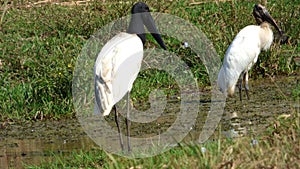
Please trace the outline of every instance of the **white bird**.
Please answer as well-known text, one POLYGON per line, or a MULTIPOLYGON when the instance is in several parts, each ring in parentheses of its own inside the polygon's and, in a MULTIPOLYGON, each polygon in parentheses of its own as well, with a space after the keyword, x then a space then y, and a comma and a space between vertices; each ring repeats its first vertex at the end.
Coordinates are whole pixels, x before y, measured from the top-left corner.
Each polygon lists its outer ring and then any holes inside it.
POLYGON ((238 86, 240 95, 240 100, 242 100, 241 92, 242 88, 242 83, 244 80, 244 86, 248 100, 249 96, 248 92, 249 88, 248 83, 248 72, 255 63, 257 62, 258 56, 262 50, 268 50, 273 42, 273 33, 271 29, 269 24, 273 25, 277 29, 282 36, 284 32, 280 29, 275 21, 268 12, 266 8, 260 4, 256 4, 253 10, 253 14, 256 20, 259 25, 251 25, 247 26, 240 31, 236 36, 233 41, 228 48, 225 55, 222 66, 220 70, 218 75, 218 79, 217 83, 223 93, 233 98, 236 84, 239 80, 238 86))
POLYGON ((153 19, 150 13, 149 7, 144 2, 137 2, 132 8, 129 26, 126 32, 119 33, 106 43, 99 54, 94 65, 95 87, 95 106, 94 113, 100 113, 104 116, 108 116, 113 108, 115 112, 115 121, 117 126, 122 150, 124 150, 123 142, 119 125, 119 116, 115 104, 118 102, 127 94, 127 116, 126 121, 127 135, 128 151, 130 151, 130 120, 128 119, 129 113, 129 94, 132 88, 134 82, 140 70, 141 64, 143 57, 143 49, 146 39, 144 24, 148 30, 161 47, 166 50, 166 47, 157 29, 153 19))

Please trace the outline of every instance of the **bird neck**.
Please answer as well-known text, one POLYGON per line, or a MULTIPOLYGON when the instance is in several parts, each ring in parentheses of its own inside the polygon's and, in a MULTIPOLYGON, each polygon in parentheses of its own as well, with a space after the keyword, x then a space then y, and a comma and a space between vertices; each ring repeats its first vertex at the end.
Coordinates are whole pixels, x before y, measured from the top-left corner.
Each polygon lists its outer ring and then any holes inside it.
POLYGON ((259 36, 261 43, 261 49, 265 50, 269 49, 273 41, 273 33, 271 29, 269 24, 265 22, 263 22, 260 26, 261 30, 260 28, 259 36))
POLYGON ((142 18, 140 14, 135 14, 131 16, 131 18, 128 28, 126 32, 132 34, 137 34, 137 35, 141 40, 143 44, 144 45, 146 41, 146 34, 142 18))

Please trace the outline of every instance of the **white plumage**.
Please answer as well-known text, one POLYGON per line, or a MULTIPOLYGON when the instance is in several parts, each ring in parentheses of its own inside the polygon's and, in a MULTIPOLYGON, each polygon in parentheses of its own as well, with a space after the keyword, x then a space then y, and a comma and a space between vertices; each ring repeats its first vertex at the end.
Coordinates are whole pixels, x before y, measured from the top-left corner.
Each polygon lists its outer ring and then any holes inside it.
POLYGON ((96 104, 100 110, 95 110, 95 112, 103 112, 103 117, 109 114, 113 106, 123 98, 126 93, 132 89, 132 86, 140 70, 141 64, 143 57, 143 44, 140 38, 135 34, 124 33, 120 33, 110 40, 102 49, 97 58, 94 69, 95 76, 96 104))
POLYGON ((234 94, 236 84, 239 80, 239 86, 240 100, 242 100, 241 90, 243 81, 248 100, 249 98, 248 89, 249 91, 248 82, 248 72, 255 63, 256 63, 261 50, 268 50, 273 42, 273 33, 271 29, 269 24, 275 27, 279 33, 282 39, 281 42, 282 44, 287 42, 288 38, 287 36, 284 36, 284 32, 280 29, 276 22, 269 13, 265 7, 259 4, 255 4, 252 13, 256 21, 260 25, 251 25, 247 26, 240 31, 236 36, 233 41, 228 48, 226 52, 222 66, 219 73, 217 82, 220 89, 224 94, 232 97, 234 94))
POLYGON ((248 71, 257 61, 259 53, 260 55, 261 50, 265 50, 269 49, 272 43, 273 39, 273 33, 268 23, 265 22, 258 26, 256 25, 251 25, 247 26, 240 31, 236 36, 233 41, 228 48, 225 55, 223 63, 218 76, 218 85, 223 93, 229 96, 233 96, 236 84, 238 80, 242 73, 245 73, 246 91, 248 87, 248 71))
POLYGON ((101 114, 104 116, 109 115, 112 109, 114 108, 115 114, 115 120, 118 130, 121 148, 124 150, 123 140, 119 123, 119 113, 117 112, 115 104, 118 102, 127 94, 127 108, 126 121, 127 137, 128 151, 130 151, 130 133, 129 106, 130 92, 134 82, 140 70, 141 64, 143 57, 143 47, 146 40, 146 34, 144 25, 161 47, 166 50, 166 47, 156 27, 153 17, 151 16, 149 7, 144 2, 136 2, 131 9, 131 17, 129 25, 126 32, 120 33, 118 34, 105 44, 98 56, 95 63, 94 72, 95 101, 94 114, 101 114))

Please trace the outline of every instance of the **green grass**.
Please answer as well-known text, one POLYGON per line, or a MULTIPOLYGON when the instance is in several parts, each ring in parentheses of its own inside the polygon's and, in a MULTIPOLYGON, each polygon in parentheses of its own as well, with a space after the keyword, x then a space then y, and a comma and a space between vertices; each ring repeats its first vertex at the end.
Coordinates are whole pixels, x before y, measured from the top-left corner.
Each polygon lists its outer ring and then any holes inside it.
MULTIPOLYGON (((0 69, 0 98, 1 120, 10 119, 18 120, 23 119, 28 120, 45 118, 56 119, 75 116, 72 101, 72 93, 71 89, 73 72, 77 58, 85 42, 99 29, 106 24, 128 14, 133 2, 123 3, 112 1, 106 3, 98 2, 91 2, 84 5, 72 5, 66 6, 47 3, 26 7, 27 1, 4 1, 1 6, 0 39, 0 56, 2 65, 0 69)), ((178 16, 189 21, 201 29, 212 42, 221 60, 228 46, 237 32, 246 25, 256 23, 251 15, 253 4, 257 1, 231 1, 219 3, 211 2, 192 6, 189 1, 163 1, 156 2, 146 1, 154 12, 163 12, 178 16)), ((275 42, 270 51, 262 53, 252 72, 252 77, 263 77, 267 74, 272 75, 282 74, 287 75, 299 71, 292 59, 300 54, 299 41, 300 34, 298 17, 300 9, 299 1, 291 1, 281 0, 279 1, 268 1, 269 10, 280 26, 290 36, 290 43, 282 46, 275 42)), ((135 87, 137 92, 133 92, 133 97, 146 98, 152 88, 164 87, 166 91, 173 89, 172 93, 176 93, 176 88, 166 73, 158 72, 147 81, 149 72, 140 73, 141 78, 137 80, 135 87), (145 86, 150 87, 147 91, 145 86)), ((169 50, 176 53, 188 64, 197 80, 198 84, 202 86, 209 85, 209 79, 206 71, 201 61, 193 52, 186 50, 178 50, 178 41, 166 38, 165 39, 169 50)))
POLYGON ((299 152, 300 148, 300 132, 299 109, 298 111, 294 109, 289 116, 279 116, 276 120, 272 121, 266 131, 260 136, 255 138, 258 144, 252 144, 253 140, 250 136, 244 137, 237 139, 230 139, 226 138, 221 134, 217 132, 215 140, 209 141, 201 145, 184 145, 182 144, 177 147, 173 148, 168 151, 153 157, 138 159, 130 159, 115 155, 110 154, 98 149, 95 149, 88 151, 73 152, 70 156, 58 155, 54 155, 54 160, 51 162, 45 162, 38 166, 27 166, 27 168, 37 169, 48 168, 56 169, 57 168, 114 168, 118 169, 127 168, 208 168, 299 168, 300 166, 299 160, 300 160, 299 152), (206 151, 202 151, 204 147, 206 151))
MULTIPOLYGON (((2 64, 0 68, 0 121, 11 119, 16 121, 27 120, 52 119, 61 119, 75 116, 72 100, 72 81, 74 69, 77 59, 84 45, 92 34, 103 26, 121 17, 129 14, 132 2, 127 3, 115 1, 108 1, 104 3, 97 1, 78 6, 74 5, 68 6, 46 4, 27 7, 28 1, 5 1, 0 3, 1 7, 0 14, 0 60, 2 64)), ((50 163, 44 163, 40 166, 26 166, 31 168, 179 168, 299 168, 300 133, 299 110, 292 109, 289 117, 280 117, 270 124, 267 130, 261 137, 257 138, 259 144, 255 146, 250 145, 252 138, 249 136, 235 140, 225 139, 218 133, 216 141, 208 142, 202 145, 190 146, 182 145, 154 157, 132 160, 109 154, 97 149, 89 151, 75 152, 68 156, 55 155, 55 160, 50 163), (201 150, 202 146, 206 148, 205 154, 201 150)), ((178 16, 189 21, 202 30, 212 42, 221 60, 228 46, 238 31, 247 25, 256 23, 251 15, 253 4, 261 1, 243 1, 213 2, 194 5, 190 5, 191 1, 180 0, 176 1, 160 0, 162 1, 146 1, 153 11, 166 13, 178 16)), ((257 63, 251 72, 251 77, 260 78, 265 76, 299 74, 299 70, 293 58, 299 57, 300 49, 299 41, 300 33, 299 27, 300 5, 299 1, 277 0, 271 0, 266 4, 271 14, 290 38, 290 43, 280 46, 276 39, 270 51, 261 53, 257 63)), ((135 83, 132 95, 133 100, 146 100, 151 90, 160 87, 169 95, 175 95, 178 88, 171 77, 162 71, 149 70, 141 73, 135 83)), ((164 37, 169 50, 176 53, 187 63, 200 86, 210 85, 206 70, 201 61, 191 50, 177 50, 182 43, 168 37, 164 37)), ((299 101, 299 85, 291 92, 295 101, 299 101)))
MULTIPOLYGON (((55 5, 47 3, 25 7, 30 2, 20 1, 6 2, 2 4, 1 12, 0 35, 0 53, 2 65, 0 69, 0 84, 1 88, 0 97, 0 106, 1 112, 0 119, 23 119, 28 120, 46 118, 56 119, 74 116, 71 91, 73 70, 77 59, 85 42, 99 29, 106 24, 128 14, 133 2, 125 3, 120 3, 112 1, 106 3, 98 2, 93 2, 78 6, 74 5, 69 6, 55 5)), ((198 5, 192 5, 187 1, 163 1, 156 2, 147 2, 154 12, 163 12, 182 17, 200 28, 212 42, 221 60, 228 46, 237 32, 246 25, 256 23, 251 15, 252 7, 255 2, 241 1, 231 1, 220 3, 206 3, 198 5)), ((282 74, 287 75, 298 71, 293 58, 299 56, 299 17, 300 5, 298 1, 268 1, 269 10, 280 26, 290 36, 290 44, 280 46, 276 41, 270 51, 262 53, 252 72, 253 77, 263 77, 267 74, 272 75, 282 74)), ((154 76, 146 71, 138 76, 142 77, 135 82, 133 97, 145 99, 151 90, 145 90, 145 86, 152 88, 162 87, 167 91, 173 89, 170 93, 176 93, 176 86, 170 82, 170 77, 165 73, 156 71, 154 76)), ((204 66, 201 61, 193 52, 186 50, 178 50, 179 43, 166 37, 165 40, 169 50, 178 54, 187 64, 201 86, 209 85, 209 79, 204 66)))

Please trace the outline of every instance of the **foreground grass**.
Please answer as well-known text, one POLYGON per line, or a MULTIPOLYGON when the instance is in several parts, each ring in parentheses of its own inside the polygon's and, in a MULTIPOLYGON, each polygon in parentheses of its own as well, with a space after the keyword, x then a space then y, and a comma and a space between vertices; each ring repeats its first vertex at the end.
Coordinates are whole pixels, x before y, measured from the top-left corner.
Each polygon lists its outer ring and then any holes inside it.
POLYGON ((140 159, 131 159, 109 154, 101 150, 96 149, 89 151, 74 152, 69 157, 56 155, 51 163, 43 163, 39 166, 27 166, 27 168, 41 168, 99 168, 171 168, 300 168, 300 157, 299 153, 300 149, 300 117, 299 110, 292 110, 292 113, 288 115, 279 117, 271 123, 265 132, 261 136, 254 139, 250 136, 234 139, 223 138, 222 134, 217 134, 218 138, 213 141, 208 142, 202 145, 181 145, 166 152, 153 157, 140 159))
MULTIPOLYGON (((57 119, 74 116, 74 111, 72 103, 72 77, 76 61, 85 42, 100 28, 106 24, 128 14, 133 2, 121 3, 117 1, 102 2, 98 1, 90 2, 83 5, 73 5, 69 3, 65 5, 56 5, 49 3, 39 3, 32 5, 27 1, 5 1, 1 3, 0 40, 0 108, 1 112, 0 117, 1 122, 10 119, 17 121, 48 118, 57 119)), ((162 12, 172 14, 186 19, 201 29, 212 42, 221 60, 228 45, 238 31, 246 25, 256 23, 251 15, 253 4, 260 1, 231 1, 219 3, 214 2, 197 4, 187 1, 162 1, 156 2, 146 1, 154 12, 162 12)), ((267 1, 270 12, 290 38, 290 43, 282 46, 275 42, 270 51, 262 53, 252 72, 252 77, 258 77, 267 75, 288 74, 299 72, 294 61, 300 52, 299 39, 299 16, 300 6, 298 1, 278 0, 280 1, 267 1)), ((146 98, 153 88, 162 87, 167 91, 177 88, 170 80, 166 74, 160 72, 154 73, 144 72, 136 82, 134 88, 133 97, 146 98)), ((192 53, 178 50, 179 44, 165 37, 169 50, 177 53, 189 66, 200 85, 209 85, 207 73, 200 59, 192 53)), ((177 93, 171 90, 170 94, 177 93)))

